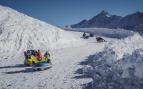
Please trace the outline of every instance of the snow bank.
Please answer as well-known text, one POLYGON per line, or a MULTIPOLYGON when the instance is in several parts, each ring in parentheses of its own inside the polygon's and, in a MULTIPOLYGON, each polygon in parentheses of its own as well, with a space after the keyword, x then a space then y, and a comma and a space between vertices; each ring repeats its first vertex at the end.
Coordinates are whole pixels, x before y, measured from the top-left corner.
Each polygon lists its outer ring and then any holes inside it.
POLYGON ((112 49, 117 53, 118 57, 118 59, 122 58, 125 53, 133 54, 131 53, 137 49, 139 49, 143 48, 143 44, 142 46, 143 42, 143 37, 141 36, 137 33, 132 36, 125 38, 126 39, 117 40, 113 42, 111 42, 107 45, 106 46, 111 48, 112 49))
POLYGON ((113 50, 109 48, 105 48, 105 50, 89 57, 87 60, 88 60, 88 66, 84 67, 83 72, 84 75, 89 76, 92 78, 92 82, 86 85, 84 89, 142 89, 143 85, 143 72, 142 67, 143 69, 143 49, 135 50, 132 55, 127 55, 123 57, 123 58, 119 60, 121 61, 117 61, 118 58, 116 54, 113 50))
POLYGON ((83 43, 80 38, 76 35, 75 35, 70 32, 65 31, 59 28, 55 27, 51 25, 36 19, 32 18, 28 16, 18 12, 10 8, 6 7, 0 6, 0 53, 7 53, 5 54, 16 52, 22 52, 25 50, 30 49, 34 49, 49 50, 61 48, 75 46, 80 45, 83 43))
POLYGON ((134 72, 133 76, 134 75, 138 77, 143 78, 143 69, 142 71, 143 67, 143 49, 138 49, 134 51, 131 55, 129 54, 124 54, 123 58, 119 61, 120 66, 122 66, 123 72, 122 78, 123 77, 128 77, 130 72, 128 72, 130 68, 135 70, 132 72, 134 72))
POLYGON ((95 54, 88 57, 86 61, 86 65, 83 69, 83 74, 90 77, 93 81, 86 86, 85 89, 142 89, 143 87, 143 48, 142 43, 143 45, 143 38, 138 34, 136 34, 132 36, 118 41, 112 42, 111 42, 107 45, 106 46, 103 51, 95 54))

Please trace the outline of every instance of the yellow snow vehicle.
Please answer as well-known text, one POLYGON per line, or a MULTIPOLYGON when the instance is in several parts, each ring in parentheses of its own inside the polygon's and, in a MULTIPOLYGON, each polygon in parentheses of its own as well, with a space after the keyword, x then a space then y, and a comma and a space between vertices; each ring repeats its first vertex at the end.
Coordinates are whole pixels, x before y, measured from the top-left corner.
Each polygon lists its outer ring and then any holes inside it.
POLYGON ((51 62, 49 58, 50 56, 51 55, 47 52, 43 55, 40 54, 39 56, 39 53, 37 57, 37 55, 38 51, 32 50, 26 50, 28 51, 24 52, 25 57, 24 64, 30 66, 34 64, 36 64, 40 62, 47 62, 47 63, 51 62))

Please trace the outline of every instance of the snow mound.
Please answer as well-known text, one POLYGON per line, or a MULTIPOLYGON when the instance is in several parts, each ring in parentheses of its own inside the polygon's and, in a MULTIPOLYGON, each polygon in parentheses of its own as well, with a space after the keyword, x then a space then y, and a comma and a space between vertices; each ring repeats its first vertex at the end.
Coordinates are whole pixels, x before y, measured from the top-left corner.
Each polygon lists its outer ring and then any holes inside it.
POLYGON ((31 49, 38 49, 45 50, 62 48, 67 47, 76 46, 81 44, 82 43, 80 38, 76 35, 51 25, 36 19, 32 18, 28 16, 18 12, 10 8, 2 6, 0 6, 0 53, 2 53, 23 52, 24 50, 31 49))
POLYGON ((91 81, 88 85, 87 83, 84 89, 142 89, 143 85, 143 70, 142 72, 143 64, 143 49, 139 49, 134 51, 132 54, 133 55, 127 55, 123 57, 120 61, 116 61, 117 57, 116 52, 109 48, 105 48, 104 51, 100 52, 89 57, 88 58, 88 62, 87 60, 88 65, 83 70, 84 75, 92 78, 92 83, 91 81))
POLYGON ((128 37, 124 39, 118 40, 114 42, 111 42, 106 46, 109 47, 114 50, 117 54, 118 55, 118 59, 122 58, 125 53, 127 53, 131 54, 134 50, 138 49, 143 48, 143 44, 142 46, 143 42, 143 37, 141 36, 137 33, 136 33, 132 36, 128 37))
POLYGON ((84 89, 142 89, 143 87, 143 65, 143 48, 142 43, 143 45, 143 39, 140 35, 136 33, 134 35, 124 39, 113 42, 111 42, 105 46, 104 50, 100 52, 95 54, 88 57, 86 61, 81 64, 85 65, 83 68, 83 75, 86 76, 90 77, 92 80, 92 82, 85 84, 84 89))
POLYGON ((131 74, 130 73, 133 75, 143 78, 142 74, 143 76, 143 69, 142 71, 143 65, 143 49, 138 49, 134 51, 131 55, 129 54, 125 54, 121 60, 120 59, 119 63, 122 67, 122 68, 124 71, 122 77, 127 77, 131 74), (130 71, 129 73, 129 69, 133 69, 130 71))
POLYGON ((141 36, 137 33, 135 34, 134 35, 118 41, 112 42, 107 45, 106 46, 103 52, 100 53, 100 57, 96 58, 97 59, 102 59, 108 61, 106 62, 110 62, 110 64, 114 65, 115 62, 116 64, 116 65, 120 66, 123 71, 123 73, 122 77, 128 77, 129 75, 129 69, 134 69, 135 74, 138 78, 139 77, 143 78, 143 70, 142 72, 143 64, 143 37, 141 36))

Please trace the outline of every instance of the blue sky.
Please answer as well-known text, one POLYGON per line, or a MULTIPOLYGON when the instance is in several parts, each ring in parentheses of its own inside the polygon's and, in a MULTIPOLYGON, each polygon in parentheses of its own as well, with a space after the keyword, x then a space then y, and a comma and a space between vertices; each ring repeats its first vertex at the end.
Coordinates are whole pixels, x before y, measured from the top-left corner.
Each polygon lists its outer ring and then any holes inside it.
POLYGON ((84 19, 88 19, 96 15, 103 10, 105 10, 112 14, 124 16, 128 14, 129 14, 133 13, 137 11, 142 11, 143 13, 143 0, 0 0, 0 5, 7 6, 8 6, 21 12, 33 17, 47 22, 54 25, 61 26, 70 25, 78 22, 84 19))

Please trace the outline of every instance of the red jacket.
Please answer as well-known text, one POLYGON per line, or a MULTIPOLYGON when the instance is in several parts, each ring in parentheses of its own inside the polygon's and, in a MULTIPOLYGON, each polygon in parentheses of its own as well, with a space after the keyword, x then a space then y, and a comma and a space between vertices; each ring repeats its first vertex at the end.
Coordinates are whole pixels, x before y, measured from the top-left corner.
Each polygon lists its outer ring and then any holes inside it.
POLYGON ((39 62, 42 58, 42 56, 40 52, 37 52, 35 55, 36 58, 39 62))

